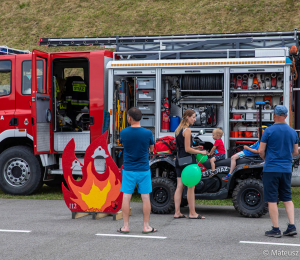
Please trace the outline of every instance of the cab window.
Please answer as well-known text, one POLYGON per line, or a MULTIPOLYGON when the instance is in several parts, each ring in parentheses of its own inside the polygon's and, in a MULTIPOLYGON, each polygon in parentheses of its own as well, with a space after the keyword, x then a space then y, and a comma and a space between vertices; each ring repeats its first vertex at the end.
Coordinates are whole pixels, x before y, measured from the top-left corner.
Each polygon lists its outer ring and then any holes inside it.
MULTIPOLYGON (((23 61, 22 66, 22 90, 21 90, 23 95, 30 95, 31 93, 31 61, 23 61)), ((43 60, 37 60, 37 92, 40 93, 45 93, 44 82, 44 64, 43 60)))
POLYGON ((10 94, 11 92, 11 61, 0 61, 0 96, 5 96, 10 94))

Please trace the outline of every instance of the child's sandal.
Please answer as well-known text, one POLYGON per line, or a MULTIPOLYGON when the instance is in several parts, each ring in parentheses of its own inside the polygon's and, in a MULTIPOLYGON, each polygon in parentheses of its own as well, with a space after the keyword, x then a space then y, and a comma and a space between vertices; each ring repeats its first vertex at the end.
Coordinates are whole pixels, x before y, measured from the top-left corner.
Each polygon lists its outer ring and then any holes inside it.
POLYGON ((214 172, 213 170, 209 176, 209 178, 213 177, 213 176, 217 175, 217 171, 215 170, 214 172))

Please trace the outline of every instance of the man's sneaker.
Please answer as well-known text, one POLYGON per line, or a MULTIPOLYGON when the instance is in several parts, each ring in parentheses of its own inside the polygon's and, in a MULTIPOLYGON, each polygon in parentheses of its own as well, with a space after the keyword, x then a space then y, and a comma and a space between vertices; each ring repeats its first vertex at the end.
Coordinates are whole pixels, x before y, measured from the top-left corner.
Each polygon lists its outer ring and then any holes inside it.
POLYGON ((297 235, 297 233, 295 225, 291 225, 289 224, 286 231, 283 232, 283 235, 286 236, 290 236, 297 235))
POLYGON ((277 229, 276 227, 276 230, 273 226, 272 229, 268 231, 265 232, 265 235, 269 237, 271 237, 280 238, 281 236, 281 232, 278 227, 277 229))
POLYGON ((230 172, 228 175, 222 178, 223 181, 228 181, 231 175, 230 172))

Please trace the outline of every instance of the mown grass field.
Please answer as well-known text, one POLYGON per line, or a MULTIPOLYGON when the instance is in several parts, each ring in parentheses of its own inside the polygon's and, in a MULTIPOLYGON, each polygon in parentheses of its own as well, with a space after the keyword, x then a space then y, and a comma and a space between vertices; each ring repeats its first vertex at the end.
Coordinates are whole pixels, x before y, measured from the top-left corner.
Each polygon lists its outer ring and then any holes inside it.
MULTIPOLYGON (((17 196, 4 194, 0 189, 0 199, 30 199, 51 200, 64 200, 63 196, 62 191, 60 187, 56 188, 51 187, 51 188, 44 184, 40 191, 32 195, 26 196, 17 196)), ((199 205, 225 205, 232 206, 232 199, 226 199, 224 200, 196 200, 196 204, 199 205)), ((292 199, 296 208, 300 208, 300 187, 296 187, 292 188, 292 199)), ((140 195, 139 195, 136 190, 132 197, 132 202, 142 202, 140 195)), ((279 202, 279 207, 284 207, 283 202, 279 202)))

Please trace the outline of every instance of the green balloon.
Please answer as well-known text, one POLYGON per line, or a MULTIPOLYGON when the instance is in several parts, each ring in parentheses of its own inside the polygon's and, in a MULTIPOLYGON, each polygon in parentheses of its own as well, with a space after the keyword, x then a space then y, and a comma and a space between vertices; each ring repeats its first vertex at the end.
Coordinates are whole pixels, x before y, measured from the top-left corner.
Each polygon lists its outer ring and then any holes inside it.
POLYGON ((187 166, 182 170, 182 171, 181 177, 183 184, 187 186, 188 187, 192 187, 196 185, 200 182, 202 174, 201 175, 201 171, 198 165, 196 164, 192 164, 187 166))
POLYGON ((197 161, 203 163, 208 159, 208 156, 207 155, 197 154, 196 157, 197 161))

